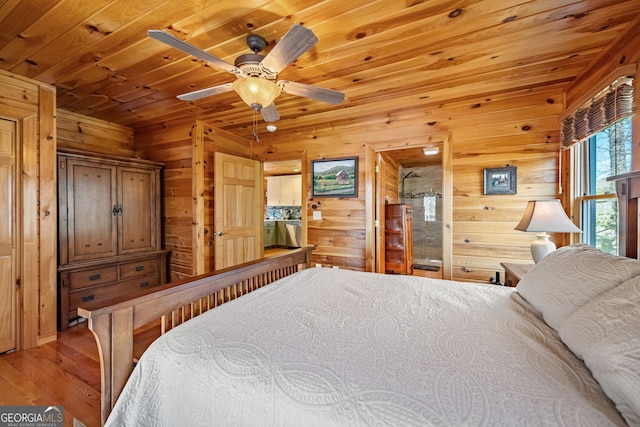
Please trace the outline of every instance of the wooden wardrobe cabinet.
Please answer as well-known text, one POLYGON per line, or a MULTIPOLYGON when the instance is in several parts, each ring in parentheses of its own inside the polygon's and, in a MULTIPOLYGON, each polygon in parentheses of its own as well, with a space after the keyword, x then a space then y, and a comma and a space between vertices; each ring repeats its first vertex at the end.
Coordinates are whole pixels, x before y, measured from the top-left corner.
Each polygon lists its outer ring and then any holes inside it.
POLYGON ((161 163, 134 159, 95 155, 73 151, 60 151, 58 156, 59 260, 59 328, 64 329, 77 318, 77 307, 84 302, 104 301, 132 294, 141 289, 166 283, 166 251, 161 250, 160 227, 160 177, 161 163))
POLYGON ((385 209, 385 273, 412 275, 413 271, 412 210, 412 206, 401 204, 386 204, 385 209))

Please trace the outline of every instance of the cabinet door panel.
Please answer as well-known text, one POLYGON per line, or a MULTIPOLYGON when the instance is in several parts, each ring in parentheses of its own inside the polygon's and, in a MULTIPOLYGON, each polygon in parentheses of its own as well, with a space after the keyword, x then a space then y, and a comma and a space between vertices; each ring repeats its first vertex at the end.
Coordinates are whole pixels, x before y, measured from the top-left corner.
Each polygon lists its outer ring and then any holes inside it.
POLYGON ((70 159, 67 164, 68 172, 67 190, 68 198, 68 218, 69 262, 93 259, 117 255, 117 218, 114 214, 114 209, 116 198, 116 171, 115 166, 74 159, 70 159))
POLYGON ((277 177, 268 177, 266 181, 267 181, 267 206, 280 206, 280 184, 281 180, 277 177))
POLYGON ((151 170, 120 168, 119 197, 122 213, 119 219, 120 225, 119 254, 139 252, 156 249, 155 232, 157 225, 155 219, 155 172, 151 170))

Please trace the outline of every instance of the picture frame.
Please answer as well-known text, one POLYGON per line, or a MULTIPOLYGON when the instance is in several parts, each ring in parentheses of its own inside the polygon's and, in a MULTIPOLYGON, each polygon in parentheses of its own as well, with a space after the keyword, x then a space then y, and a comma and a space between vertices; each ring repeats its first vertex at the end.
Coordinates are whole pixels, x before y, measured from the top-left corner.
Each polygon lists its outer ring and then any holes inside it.
POLYGON ((484 168, 484 195, 510 195, 517 194, 517 167, 502 167, 500 168, 484 168))
POLYGON ((312 197, 329 197, 340 198, 357 197, 358 193, 358 157, 346 157, 332 159, 312 160, 312 197))

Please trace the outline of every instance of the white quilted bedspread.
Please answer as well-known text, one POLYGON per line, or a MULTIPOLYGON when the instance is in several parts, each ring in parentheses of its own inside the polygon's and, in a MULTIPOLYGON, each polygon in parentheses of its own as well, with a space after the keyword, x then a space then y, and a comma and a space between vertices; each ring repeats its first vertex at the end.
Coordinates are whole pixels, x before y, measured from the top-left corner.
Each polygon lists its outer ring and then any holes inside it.
POLYGON ((180 326, 156 341, 142 357, 106 424, 114 426, 496 426, 591 426, 626 425, 581 361, 562 344, 556 332, 547 326, 513 288, 313 267, 230 302, 180 326))

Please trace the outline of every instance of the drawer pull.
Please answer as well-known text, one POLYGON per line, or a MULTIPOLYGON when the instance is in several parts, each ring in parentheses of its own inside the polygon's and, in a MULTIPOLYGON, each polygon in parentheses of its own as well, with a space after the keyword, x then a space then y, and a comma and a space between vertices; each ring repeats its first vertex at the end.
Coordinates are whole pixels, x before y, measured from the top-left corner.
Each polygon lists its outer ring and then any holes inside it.
POLYGON ((82 301, 85 302, 91 301, 94 300, 94 295, 92 294, 88 295, 87 295, 83 297, 82 296, 82 301))
POLYGON ((149 282, 147 281, 142 282, 140 283, 140 287, 145 287, 149 286, 149 282))
POLYGON ((93 281, 101 279, 101 274, 93 274, 95 275, 90 275, 89 278, 90 281, 93 281))
POLYGON ((144 270, 144 266, 142 265, 140 266, 136 266, 135 269, 136 272, 139 272, 144 270))

